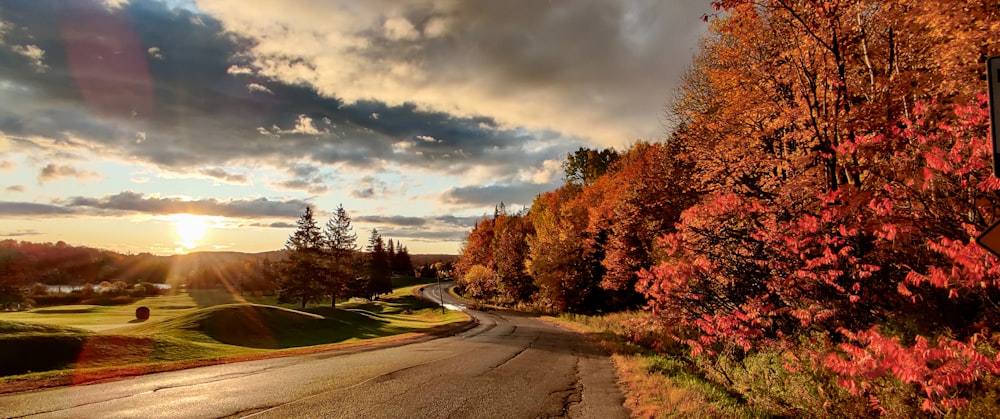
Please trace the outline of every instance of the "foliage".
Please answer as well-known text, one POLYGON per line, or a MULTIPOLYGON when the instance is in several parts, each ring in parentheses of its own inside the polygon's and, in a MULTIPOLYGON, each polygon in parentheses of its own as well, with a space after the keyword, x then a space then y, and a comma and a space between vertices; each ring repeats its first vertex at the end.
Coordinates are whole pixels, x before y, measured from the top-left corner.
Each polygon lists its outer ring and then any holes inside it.
POLYGON ((307 303, 320 297, 325 290, 326 268, 324 264, 324 239, 320 230, 315 221, 311 207, 307 207, 303 214, 297 221, 297 228, 288 239, 285 247, 288 253, 287 258, 279 262, 278 273, 278 283, 281 299, 287 301, 299 301, 303 309, 307 303))
POLYGON ((496 295, 497 281, 495 273, 488 268, 482 265, 474 265, 466 271, 459 282, 462 286, 464 291, 464 295, 474 298, 487 299, 496 295))
MULTIPOLYGON (((630 337, 664 352, 685 344, 689 358, 708 379, 781 415, 825 415, 824 408, 848 416, 882 413, 893 416, 954 413, 981 401, 998 376, 1000 263, 973 240, 1000 217, 1000 180, 990 175, 989 121, 981 74, 985 57, 1000 53, 1000 45, 990 34, 1000 30, 1000 11, 993 2, 714 0, 718 13, 706 17, 710 31, 666 115, 677 125, 668 140, 659 144, 638 143, 614 158, 603 159, 597 151, 581 149, 566 158, 567 185, 538 196, 528 214, 535 233, 525 236, 529 249, 525 264, 537 290, 530 298, 535 305, 558 311, 592 311, 636 306, 644 298, 652 318, 643 318, 654 332, 630 337)), ((498 294, 485 281, 496 281, 500 261, 491 245, 500 236, 499 214, 479 222, 467 241, 457 270, 466 275, 478 265, 495 275, 477 275, 478 289, 498 294)))
POLYGON ((592 184, 601 176, 608 172, 619 157, 618 152, 612 148, 608 148, 601 150, 595 150, 581 147, 573 153, 568 154, 563 166, 566 182, 570 184, 581 185, 588 185, 592 184))
POLYGON ((366 266, 367 288, 368 295, 373 297, 391 292, 391 263, 386 245, 381 235, 374 227, 365 250, 367 254, 366 266))
POLYGON ((325 240, 323 244, 326 252, 326 274, 323 282, 331 302, 331 307, 335 306, 338 297, 364 295, 364 284, 358 280, 359 272, 356 252, 357 248, 357 236, 353 231, 350 217, 340 204, 332 217, 326 224, 323 232, 325 240))
POLYGON ((535 235, 528 237, 529 257, 526 263, 529 274, 534 278, 536 287, 535 302, 543 308, 558 311, 584 312, 598 309, 603 299, 600 295, 601 289, 596 285, 600 283, 603 267, 599 264, 603 256, 600 245, 603 237, 595 237, 586 231, 588 204, 577 185, 568 184, 552 192, 548 192, 538 196, 533 204, 529 215, 535 230, 535 235))

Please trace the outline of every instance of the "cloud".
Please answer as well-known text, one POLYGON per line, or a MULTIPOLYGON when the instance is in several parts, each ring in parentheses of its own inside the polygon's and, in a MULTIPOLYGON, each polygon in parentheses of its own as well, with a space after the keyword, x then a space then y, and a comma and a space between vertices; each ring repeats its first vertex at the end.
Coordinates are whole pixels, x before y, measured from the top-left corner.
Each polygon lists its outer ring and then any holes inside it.
POLYGON ((47 68, 47 67, 44 61, 45 51, 35 45, 30 44, 28 45, 16 45, 11 48, 14 52, 19 54, 28 59, 34 69, 39 72, 44 72, 47 68))
POLYGON ((270 89, 263 85, 258 83, 249 83, 247 86, 248 91, 251 93, 264 93, 270 95, 275 94, 270 89))
POLYGON ((435 230, 417 229, 383 228, 378 231, 383 237, 396 239, 403 238, 415 241, 433 241, 462 242, 468 236, 469 230, 435 230))
POLYGON ((58 201, 64 208, 98 210, 129 213, 139 213, 159 215, 180 213, 241 218, 286 217, 298 217, 309 203, 295 199, 280 201, 270 200, 266 198, 221 200, 213 199, 187 200, 177 197, 164 197, 150 196, 130 191, 125 191, 115 195, 110 195, 99 198, 73 197, 58 201))
POLYGON ((284 222, 273 222, 269 223, 252 223, 244 224, 240 227, 246 226, 244 227, 253 227, 276 228, 286 229, 289 228, 295 228, 298 226, 294 223, 284 222))
POLYGON ((68 215, 76 213, 73 209, 67 208, 61 206, 28 202, 20 202, 0 201, 0 215, 11 216, 28 216, 51 215, 68 215))
POLYGON ((314 12, 312 0, 290 0, 279 5, 262 3, 247 8, 243 0, 204 0, 198 4, 232 32, 254 40, 248 54, 256 73, 289 83, 307 83, 325 94, 336 95, 347 103, 376 98, 392 106, 413 102, 426 109, 451 110, 460 115, 491 115, 504 126, 519 126, 534 130, 555 130, 588 140, 589 144, 624 145, 637 139, 662 136, 660 112, 670 97, 674 82, 680 78, 707 26, 698 19, 710 9, 706 1, 694 0, 671 1, 649 0, 512 1, 502 2, 478 1, 415 0, 408 2, 372 1, 353 3, 351 7, 329 8, 320 17, 314 12))
POLYGON ((352 197, 360 199, 376 199, 385 195, 389 190, 389 185, 385 182, 379 180, 372 176, 364 176, 354 185, 354 189, 350 192, 352 197))
POLYGON ((215 167, 213 168, 204 168, 198 171, 202 175, 229 183, 238 184, 245 184, 249 183, 249 178, 247 174, 240 174, 232 173, 222 168, 215 167))
POLYGON ((8 171, 12 170, 15 166, 12 162, 6 161, 0 161, 0 171, 8 171))
POLYGON ((50 163, 43 167, 40 171, 38 178, 39 183, 49 182, 63 178, 74 178, 78 180, 85 181, 100 179, 103 177, 96 172, 87 170, 79 170, 70 166, 62 166, 50 163))
POLYGON ((420 217, 398 216, 360 216, 353 219, 356 222, 395 226, 404 226, 408 227, 421 226, 427 224, 427 219, 420 217))
POLYGON ((24 192, 26 189, 24 185, 11 185, 6 188, 7 191, 14 192, 24 192))
POLYGON ((163 60, 164 58, 159 47, 151 47, 147 49, 147 54, 152 58, 159 60, 163 60))
MULTIPOLYGON (((6 5, 13 29, 4 37, 12 45, 32 44, 45 51, 47 71, 41 75, 9 48, 0 47, 0 79, 25 89, 0 90, 0 132, 23 139, 22 145, 53 153, 72 145, 76 151, 149 163, 168 171, 185 172, 208 165, 253 164, 272 167, 311 162, 374 171, 389 165, 464 177, 475 169, 477 181, 512 182, 511 174, 541 165, 595 139, 602 130, 617 129, 613 137, 624 143, 632 139, 630 118, 606 124, 608 118, 637 114, 652 90, 646 85, 624 89, 631 79, 646 84, 664 79, 662 48, 671 48, 656 21, 637 20, 635 28, 618 22, 637 11, 662 11, 659 2, 626 4, 558 2, 559 9, 537 9, 536 2, 518 2, 513 10, 495 10, 495 6, 458 4, 447 7, 421 0, 409 6, 358 3, 358 16, 333 8, 318 21, 313 8, 280 7, 264 2, 228 9, 222 1, 198 3, 208 14, 155 2, 129 2, 111 10, 84 0, 59 9, 59 20, 71 23, 64 31, 51 23, 49 0, 6 5), (84 45, 100 54, 116 55, 115 67, 99 71, 96 64, 82 69, 67 57, 84 45), (616 31, 650 31, 650 44, 625 56, 609 47, 631 46, 616 31), (591 19, 616 23, 586 30, 578 40, 579 23, 591 19), (538 32, 538 45, 523 38, 519 24, 538 32), (614 32, 612 39, 581 50, 578 46, 614 32), (466 17, 482 25, 482 33, 462 20, 466 17), (614 63, 617 58, 637 58, 641 63, 614 63), (602 102, 626 104, 626 113, 602 102), (594 51, 609 55, 595 60, 594 51)), ((300 179, 275 184, 285 188, 311 187, 300 179)), ((663 99, 656 98, 645 114, 659 115, 663 99)), ((663 16, 685 20, 687 5, 663 16)))
POLYGON ((17 230, 19 231, 12 232, 0 233, 0 237, 24 237, 41 235, 41 233, 35 230, 17 230))
POLYGON ((291 175, 292 179, 271 183, 272 186, 281 189, 296 190, 305 191, 312 194, 323 194, 330 190, 326 183, 332 176, 324 172, 317 166, 305 164, 297 164, 287 169, 287 173, 291 175))
POLYGON ((434 217, 434 219, 443 223, 448 224, 454 226, 466 228, 466 227, 470 228, 474 226, 476 222, 480 221, 482 218, 481 216, 475 217, 468 216, 460 217, 449 215, 442 216, 434 217))
POLYGON ((442 200, 447 203, 456 205, 479 206, 489 206, 496 205, 502 202, 509 206, 514 205, 530 206, 538 194, 554 189, 559 185, 552 184, 544 184, 522 183, 518 184, 471 186, 450 188, 442 194, 442 200))

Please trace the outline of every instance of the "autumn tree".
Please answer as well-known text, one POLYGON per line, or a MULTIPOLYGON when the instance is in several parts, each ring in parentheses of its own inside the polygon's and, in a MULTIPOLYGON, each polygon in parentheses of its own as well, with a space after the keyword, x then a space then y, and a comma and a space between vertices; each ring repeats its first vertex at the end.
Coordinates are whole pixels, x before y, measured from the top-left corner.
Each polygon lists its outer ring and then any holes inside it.
POLYGON ((767 1, 732 0, 714 2, 723 12, 711 19, 711 30, 672 110, 685 129, 678 135, 693 166, 692 177, 705 195, 682 215, 676 231, 663 237, 664 261, 644 274, 639 284, 654 311, 686 331, 678 335, 698 353, 710 355, 734 347, 747 353, 771 342, 817 330, 846 340, 825 363, 853 383, 852 390, 879 407, 868 378, 892 375, 919 390, 924 411, 940 412, 961 406, 964 394, 978 377, 999 371, 973 348, 982 325, 995 324, 993 269, 983 265, 988 258, 971 240, 996 217, 995 179, 989 177, 985 157, 985 107, 975 96, 984 58, 998 46, 986 33, 997 28, 997 8, 981 2, 767 1), (878 327, 896 330, 901 336, 884 336, 878 327))
POLYGON ((286 257, 279 265, 278 287, 281 299, 288 301, 299 301, 303 309, 308 302, 318 299, 326 290, 325 244, 322 233, 314 218, 312 207, 307 207, 296 223, 296 229, 287 240, 285 245, 286 257))
POLYGON ((635 289, 639 271, 650 268, 661 259, 657 240, 662 235, 672 232, 681 212, 697 202, 699 194, 690 175, 692 164, 683 157, 684 148, 681 142, 674 138, 661 143, 637 142, 622 154, 614 170, 599 178, 583 192, 585 201, 593 202, 588 211, 587 234, 591 237, 605 237, 602 247, 605 256, 600 262, 605 270, 600 282, 600 287, 608 292, 607 308, 638 308, 646 301, 635 289))
MULTIPOLYGON (((459 258, 455 265, 456 284, 460 287, 465 288, 470 286, 479 289, 484 289, 484 287, 470 282, 474 277, 466 278, 466 274, 476 265, 482 266, 493 272, 494 264, 492 246, 494 234, 494 219, 484 217, 475 223, 473 229, 465 239, 459 258)), ((481 278, 480 275, 474 278, 481 278)))
POLYGON ((603 237, 593 237, 586 232, 588 202, 582 199, 581 187, 573 184, 568 184, 552 192, 548 192, 538 196, 531 206, 530 218, 536 233, 528 238, 529 257, 526 262, 527 270, 533 279, 536 289, 535 302, 551 310, 579 312, 592 311, 602 306, 601 290, 598 286, 604 271, 599 262, 603 259, 602 246, 603 237))
POLYGON ((495 232, 491 245, 495 273, 497 280, 497 297, 503 302, 507 303, 528 302, 536 290, 533 279, 529 273, 526 265, 530 250, 528 243, 528 238, 535 234, 535 229, 528 215, 524 213, 512 214, 498 211, 494 219, 495 232))
POLYGON ((576 152, 567 154, 567 158, 563 163, 564 176, 567 183, 579 185, 590 185, 598 178, 612 168, 614 162, 618 159, 619 155, 617 151, 612 148, 606 148, 602 150, 597 150, 580 147, 576 152))

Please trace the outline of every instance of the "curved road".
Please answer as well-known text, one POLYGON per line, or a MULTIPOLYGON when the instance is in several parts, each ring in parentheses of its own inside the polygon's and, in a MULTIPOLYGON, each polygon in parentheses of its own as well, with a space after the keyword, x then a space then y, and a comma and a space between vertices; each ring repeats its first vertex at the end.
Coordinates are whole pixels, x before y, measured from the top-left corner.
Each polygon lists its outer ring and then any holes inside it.
MULTIPOLYGON (((478 326, 457 335, 414 344, 351 354, 326 353, 229 364, 142 376, 113 382, 0 396, 0 417, 155 417, 159 418, 236 417, 280 418, 298 417, 401 418, 518 418, 561 417, 611 419, 628 417, 610 360, 582 336, 530 317, 510 312, 469 312, 478 322, 478 326)), ((437 301, 443 296, 445 303, 455 308, 462 305, 434 285, 424 287, 428 298, 437 301)))

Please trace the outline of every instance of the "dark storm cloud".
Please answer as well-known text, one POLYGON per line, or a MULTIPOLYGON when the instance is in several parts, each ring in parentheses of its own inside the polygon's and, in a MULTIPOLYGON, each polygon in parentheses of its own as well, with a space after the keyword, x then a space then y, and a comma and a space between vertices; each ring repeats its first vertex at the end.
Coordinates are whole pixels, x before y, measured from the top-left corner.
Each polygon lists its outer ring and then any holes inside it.
POLYGON ((234 200, 218 200, 214 199, 186 200, 179 198, 166 198, 147 196, 141 193, 126 191, 115 195, 104 196, 100 198, 72 197, 60 202, 64 207, 105 211, 153 214, 159 215, 181 213, 242 218, 275 217, 297 217, 309 203, 299 200, 274 201, 265 198, 234 200))
MULTIPOLYGON (((114 11, 93 1, 36 1, 4 3, 0 18, 9 23, 0 50, 0 79, 13 87, 0 87, 0 131, 51 152, 70 145, 137 159, 180 172, 193 167, 253 160, 280 167, 301 159, 375 169, 389 162, 458 174, 472 166, 495 167, 499 173, 519 165, 536 164, 580 143, 557 144, 557 133, 536 134, 502 126, 491 117, 459 116, 424 110, 413 104, 390 106, 377 100, 346 104, 332 94, 323 97, 313 88, 300 83, 287 84, 240 71, 251 64, 246 52, 257 42, 226 31, 217 19, 157 2, 132 2, 114 11), (41 52, 45 71, 39 71, 37 60, 24 54, 29 45, 41 52), (55 142, 38 142, 31 138, 48 138, 55 142)), ((275 184, 281 187, 318 192, 326 190, 321 181, 301 176, 275 184)), ((233 182, 243 181, 213 169, 201 174, 233 182)))
POLYGON ((448 203, 460 205, 485 206, 496 205, 502 202, 508 205, 517 205, 530 206, 538 194, 554 189, 559 185, 553 184, 534 184, 522 183, 520 184, 476 186, 461 187, 449 189, 444 193, 443 200, 448 203))
POLYGON ((76 213, 73 209, 67 208, 60 206, 54 205, 24 202, 14 202, 0 201, 0 214, 7 216, 23 216, 46 215, 68 215, 76 213))
POLYGON ((637 139, 658 139, 665 133, 660 113, 697 48, 697 41, 707 28, 700 18, 712 8, 707 0, 551 0, 471 0, 458 2, 447 0, 376 1, 354 2, 350 8, 329 7, 322 20, 315 15, 316 0, 286 0, 279 9, 273 5, 260 11, 242 7, 246 0, 213 0, 200 3, 235 32, 259 41, 251 49, 252 64, 259 72, 288 82, 303 81, 326 91, 336 92, 349 103, 374 97, 394 105, 411 101, 430 108, 470 115, 489 115, 505 126, 521 126, 533 131, 552 129, 571 137, 586 138, 590 144, 623 145, 637 139), (315 48, 310 44, 319 39, 338 40, 324 48, 315 48))

